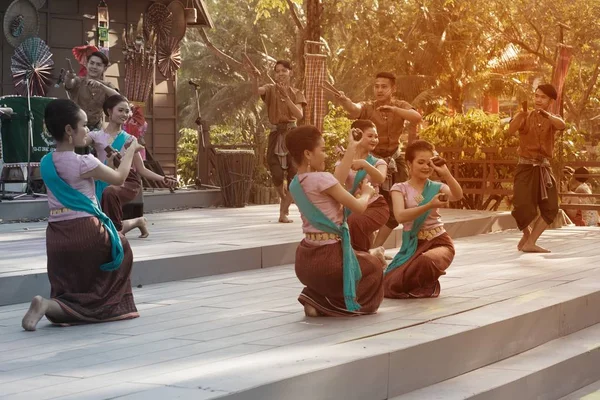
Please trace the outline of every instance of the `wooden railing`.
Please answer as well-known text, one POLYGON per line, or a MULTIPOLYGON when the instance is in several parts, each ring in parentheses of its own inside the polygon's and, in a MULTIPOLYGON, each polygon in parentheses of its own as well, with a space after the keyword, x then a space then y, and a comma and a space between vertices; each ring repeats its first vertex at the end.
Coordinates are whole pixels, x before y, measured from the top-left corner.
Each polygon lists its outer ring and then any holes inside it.
MULTIPOLYGON (((437 147, 437 151, 446 159, 453 175, 461 185, 465 196, 461 202, 453 206, 463 208, 485 210, 497 210, 503 202, 510 207, 513 194, 513 185, 514 171, 518 162, 517 148, 508 148, 500 149, 493 147, 481 149, 480 157, 475 158, 476 149, 455 147, 437 147)), ((565 178, 563 174, 563 166, 573 167, 600 168, 600 161, 580 161, 556 160, 553 166, 557 182, 563 182, 565 178)), ((600 209, 600 205, 592 204, 586 205, 578 203, 577 208, 582 209, 600 209)), ((558 193, 561 197, 565 195, 579 197, 600 198, 600 194, 588 195, 576 195, 564 193, 558 193)), ((600 178, 600 174, 588 174, 589 179, 600 178)), ((562 208, 569 209, 576 208, 575 205, 564 204, 562 208)))

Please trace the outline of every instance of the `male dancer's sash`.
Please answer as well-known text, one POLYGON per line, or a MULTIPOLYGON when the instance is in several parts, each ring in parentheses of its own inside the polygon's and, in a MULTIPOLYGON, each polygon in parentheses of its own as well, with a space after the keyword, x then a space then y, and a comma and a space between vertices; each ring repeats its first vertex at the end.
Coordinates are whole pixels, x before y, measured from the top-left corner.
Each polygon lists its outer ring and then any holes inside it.
POLYGON ((56 170, 51 152, 42 158, 40 165, 41 176, 46 186, 63 206, 75 211, 85 212, 98 218, 105 228, 109 235, 111 242, 111 249, 112 261, 101 265, 101 270, 106 271, 113 271, 119 268, 124 258, 124 250, 117 230, 113 223, 107 215, 103 213, 98 204, 82 193, 72 187, 59 176, 56 170))
MULTIPOLYGON (((121 131, 116 137, 112 143, 112 147, 119 153, 127 141, 130 135, 125 132, 126 131, 121 131)), ((103 191, 110 185, 107 183, 99 180, 95 180, 95 191, 98 204, 101 204, 101 200, 103 191)), ((105 160, 104 164, 107 164, 107 160, 105 160)))
POLYGON ((338 225, 331 220, 309 200, 301 186, 297 175, 292 181, 289 187, 290 192, 299 210, 312 226, 321 231, 334 234, 340 236, 343 254, 343 292, 346 307, 348 311, 357 311, 361 308, 356 299, 356 286, 362 277, 359 263, 355 253, 351 245, 351 240, 348 226, 345 215, 341 225, 338 225))
MULTIPOLYGON (((413 225, 411 231, 403 231, 401 248, 394 258, 385 270, 385 275, 406 263, 416 252, 418 245, 418 233, 429 214, 431 210, 429 210, 418 217, 413 221, 413 225)), ((439 193, 442 185, 441 183, 432 181, 428 179, 422 193, 423 199, 419 205, 420 206, 427 204, 439 193)))

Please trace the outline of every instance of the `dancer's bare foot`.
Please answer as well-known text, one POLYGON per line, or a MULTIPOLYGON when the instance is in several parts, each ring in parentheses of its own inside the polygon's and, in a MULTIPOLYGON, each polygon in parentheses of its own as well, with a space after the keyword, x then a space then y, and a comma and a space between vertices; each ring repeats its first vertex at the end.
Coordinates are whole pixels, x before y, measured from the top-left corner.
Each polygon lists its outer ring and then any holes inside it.
POLYGON ((24 330, 31 331, 35 331, 38 323, 45 314, 48 308, 47 301, 43 297, 38 295, 34 297, 28 310, 22 320, 22 326, 24 330))
POLYGON ((523 251, 522 249, 529 238, 531 234, 531 229, 532 228, 528 227, 523 230, 523 235, 520 241, 519 242, 517 247, 519 251, 523 251))
POLYGON ((292 223, 293 221, 286 216, 288 215, 280 215, 279 220, 280 223, 292 223))
POLYGON ((305 316, 310 317, 318 317, 320 316, 319 312, 312 306, 307 304, 305 305, 304 306, 305 316))
POLYGON ((533 244, 532 244, 527 243, 523 245, 522 250, 523 252, 536 253, 550 253, 551 251, 540 246, 533 244))
POLYGON ((380 262, 383 268, 387 268, 387 264, 385 256, 385 249, 382 246, 369 250, 369 253, 377 258, 380 262))
POLYGON ((146 238, 149 236, 149 232, 147 228, 147 219, 144 217, 142 217, 139 222, 138 227, 139 231, 140 229, 141 235, 140 234, 139 238, 146 238))

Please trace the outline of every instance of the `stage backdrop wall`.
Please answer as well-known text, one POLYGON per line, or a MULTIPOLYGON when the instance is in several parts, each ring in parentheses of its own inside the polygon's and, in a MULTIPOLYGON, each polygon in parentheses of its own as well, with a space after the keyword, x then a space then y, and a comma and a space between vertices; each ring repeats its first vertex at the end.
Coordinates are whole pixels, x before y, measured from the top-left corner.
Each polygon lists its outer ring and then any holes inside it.
MULTIPOLYGON (((96 16, 99 0, 47 0, 46 4, 38 11, 40 23, 38 36, 46 42, 52 51, 55 64, 54 74, 58 75, 61 68, 67 68, 65 57, 71 57, 74 67, 79 64, 72 58, 71 49, 84 43, 97 44, 97 21, 83 17, 87 14, 96 16)), ((167 174, 176 174, 176 146, 178 131, 176 106, 177 102, 176 79, 167 80, 157 71, 153 92, 146 105, 146 117, 149 124, 145 142, 167 174)), ((122 33, 127 24, 137 24, 140 16, 152 2, 148 0, 106 0, 109 9, 110 25, 110 55, 111 64, 106 74, 107 80, 119 87, 124 87, 123 77, 125 74, 122 49, 122 33)), ((15 49, 8 44, 0 28, 0 96, 15 94, 10 69, 11 57, 15 49)), ((62 98, 66 97, 63 88, 51 88, 47 96, 62 98)), ((12 1, 0 0, 0 23, 4 22, 4 12, 12 1)), ((168 5, 170 0, 160 1, 168 5)))

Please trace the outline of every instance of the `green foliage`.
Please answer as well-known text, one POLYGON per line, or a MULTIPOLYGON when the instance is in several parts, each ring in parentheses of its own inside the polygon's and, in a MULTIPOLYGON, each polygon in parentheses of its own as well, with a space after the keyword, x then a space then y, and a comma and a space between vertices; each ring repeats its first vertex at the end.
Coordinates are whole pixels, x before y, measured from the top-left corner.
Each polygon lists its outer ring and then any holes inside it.
POLYGON ((352 121, 347 118, 344 110, 340 107, 336 107, 331 103, 329 103, 329 114, 324 118, 323 136, 325 141, 327 154, 326 165, 326 171, 334 172, 335 164, 339 159, 340 152, 339 154, 338 148, 346 146, 349 132, 352 121))
POLYGON ((249 144, 253 144, 253 138, 251 134, 243 128, 232 123, 228 124, 214 125, 210 127, 210 136, 211 144, 216 145, 228 145, 249 144))
POLYGON ((180 186, 191 185, 195 183, 196 171, 198 148, 198 132, 194 129, 184 128, 179 131, 180 136, 177 145, 177 175, 180 186))
POLYGON ((483 149, 496 146, 500 151, 504 148, 518 146, 518 138, 506 136, 507 124, 502 124, 499 116, 495 114, 488 114, 478 109, 472 109, 463 114, 451 115, 448 109, 441 108, 425 117, 425 119, 429 125, 419 133, 420 138, 429 141, 437 147, 459 147, 465 149, 474 149, 474 157, 479 158, 484 157, 483 149))

